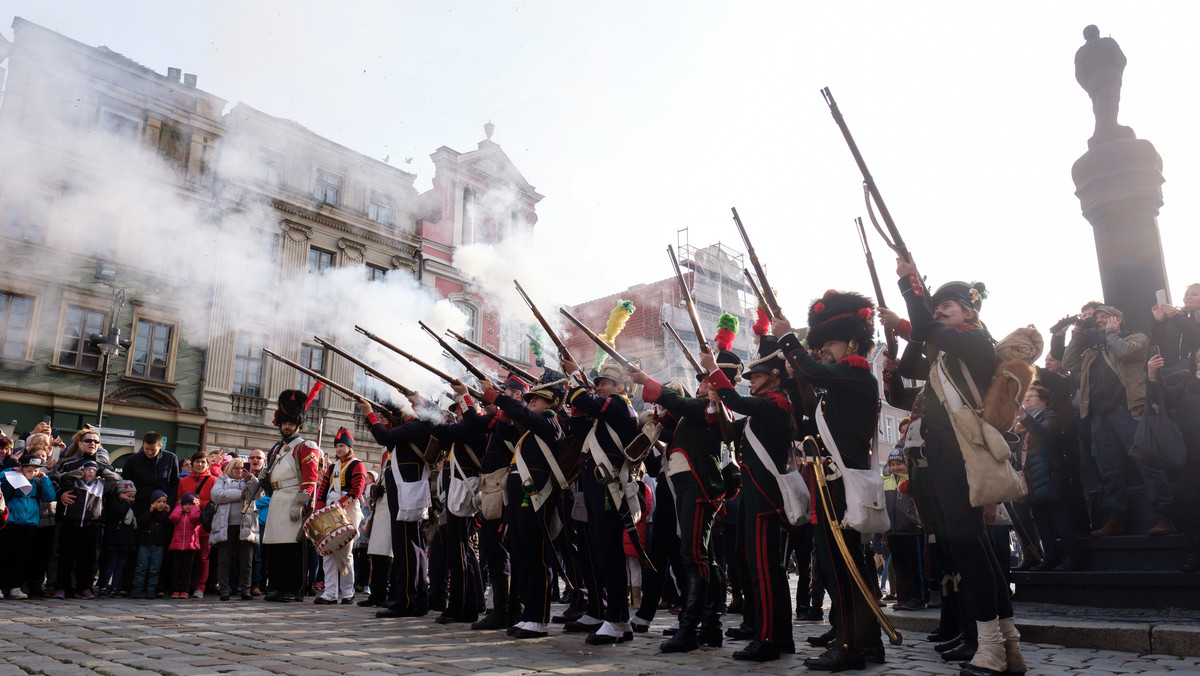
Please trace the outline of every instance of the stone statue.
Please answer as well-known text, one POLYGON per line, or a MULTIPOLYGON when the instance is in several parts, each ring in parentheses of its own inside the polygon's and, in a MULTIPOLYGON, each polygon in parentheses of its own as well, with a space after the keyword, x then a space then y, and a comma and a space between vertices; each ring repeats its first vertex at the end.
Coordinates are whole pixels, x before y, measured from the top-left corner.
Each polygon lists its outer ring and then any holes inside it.
POLYGON ((1096 25, 1089 25, 1084 30, 1085 44, 1077 50, 1075 57, 1075 78, 1092 100, 1095 119, 1094 135, 1089 141, 1089 146, 1116 138, 1135 138, 1132 129, 1118 124, 1117 120, 1123 71, 1128 61, 1116 41, 1110 37, 1101 38, 1096 25))

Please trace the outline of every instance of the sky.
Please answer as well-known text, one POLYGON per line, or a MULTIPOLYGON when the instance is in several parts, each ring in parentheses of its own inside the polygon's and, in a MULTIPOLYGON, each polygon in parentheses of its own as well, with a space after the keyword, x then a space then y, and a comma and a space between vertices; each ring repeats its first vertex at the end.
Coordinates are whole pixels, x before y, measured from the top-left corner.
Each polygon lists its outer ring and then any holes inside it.
MULTIPOLYGON (((1171 295, 1177 304, 1187 283, 1199 281, 1200 230, 1192 224, 1200 170, 1200 136, 1194 132, 1200 63, 1191 47, 1200 6, 1184 2, 652 2, 352 2, 185 0, 170 3, 7 0, 0 4, 0 32, 11 39, 10 16, 20 16, 86 44, 107 47, 163 74, 171 66, 198 75, 200 88, 301 124, 343 145, 416 173, 418 190, 432 185, 430 154, 443 145, 463 152, 475 149, 489 120, 496 125, 494 139, 545 199, 537 206, 539 246, 526 263, 560 270, 563 301, 580 302, 671 275, 665 244, 723 244, 743 249, 729 214, 737 206, 786 313, 796 319, 828 288, 872 292, 852 219, 865 215, 858 171, 819 91, 830 86, 903 236, 932 287, 949 280, 984 281, 991 291, 982 315, 996 335, 1032 323, 1043 329, 1101 293, 1091 229, 1081 215, 1070 171, 1092 132, 1091 101, 1074 80, 1073 57, 1090 22, 1118 41, 1128 58, 1119 120, 1153 143, 1164 160, 1164 204, 1159 219, 1171 295)), ((886 300, 899 304, 891 258, 881 239, 871 238, 886 300)))

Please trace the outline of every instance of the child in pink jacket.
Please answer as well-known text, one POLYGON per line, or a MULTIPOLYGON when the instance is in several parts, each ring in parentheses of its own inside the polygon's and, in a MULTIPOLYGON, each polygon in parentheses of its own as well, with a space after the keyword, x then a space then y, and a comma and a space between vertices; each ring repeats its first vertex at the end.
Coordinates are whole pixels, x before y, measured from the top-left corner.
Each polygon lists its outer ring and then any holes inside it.
POLYGON ((173 535, 167 552, 171 560, 171 599, 185 599, 189 597, 192 577, 192 568, 197 553, 200 547, 199 532, 201 525, 201 512, 196 493, 188 492, 183 495, 169 517, 175 525, 173 535))

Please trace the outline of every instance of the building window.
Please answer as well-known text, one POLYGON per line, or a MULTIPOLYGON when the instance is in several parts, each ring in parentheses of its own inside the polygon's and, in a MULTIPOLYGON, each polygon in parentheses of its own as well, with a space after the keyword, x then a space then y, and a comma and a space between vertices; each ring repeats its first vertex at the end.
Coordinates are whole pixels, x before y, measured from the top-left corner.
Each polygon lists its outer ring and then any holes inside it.
POLYGON ((265 339, 261 335, 242 331, 238 333, 236 348, 232 394, 250 397, 261 397, 262 376, 264 368, 264 355, 262 350, 265 339))
POLYGON ((503 320, 500 329, 499 354, 503 357, 523 362, 528 362, 529 349, 528 342, 525 336, 526 326, 518 320, 503 320))
POLYGON ((76 254, 108 261, 116 261, 117 242, 120 232, 117 219, 112 214, 102 213, 97 215, 89 227, 83 228, 76 236, 72 252, 76 254))
POLYGON ((368 218, 373 221, 386 225, 391 225, 394 207, 394 201, 392 197, 372 190, 370 194, 370 200, 368 208, 368 218))
POLYGON ((355 391, 361 394, 368 399, 383 402, 392 399, 389 387, 381 381, 369 375, 360 367, 355 367, 355 391))
POLYGON ((0 358, 22 360, 26 358, 33 315, 34 302, 32 298, 0 291, 0 358))
MULTIPOLYGON (((323 347, 306 344, 302 344, 299 363, 310 370, 320 374, 324 375, 325 351, 323 347)), ((298 389, 306 393, 310 391, 314 381, 312 377, 300 372, 298 376, 298 389)), ((311 406, 319 406, 322 399, 320 392, 311 406)))
POLYGON ((477 328, 478 324, 478 310, 473 306, 461 301, 456 301, 452 304, 466 316, 466 325, 462 334, 470 340, 478 342, 478 332, 477 328))
POLYGON ((105 312, 83 307, 68 306, 64 318, 63 328, 59 344, 58 365, 83 370, 95 371, 99 369, 100 361, 100 350, 88 343, 92 335, 105 335, 107 319, 105 312))
POLYGON ((308 267, 308 272, 319 274, 334 266, 334 253, 315 248, 310 248, 308 267))
POLYGON ((181 172, 186 170, 190 147, 191 134, 185 132, 174 126, 164 123, 161 127, 158 144, 159 155, 169 164, 181 172))
POLYGON ((375 265, 367 264, 366 267, 366 278, 368 282, 381 281, 386 281, 387 269, 375 265))
POLYGON ((168 380, 173 329, 172 325, 139 318, 135 324, 134 338, 130 360, 129 374, 133 377, 162 381, 168 380))
POLYGON ((34 192, 17 195, 10 194, 4 205, 3 211, 0 215, 0 235, 9 238, 22 240, 35 244, 44 244, 53 198, 43 193, 34 192))
POLYGON ((342 177, 322 169, 318 169, 313 196, 319 201, 334 206, 338 206, 340 192, 342 185, 342 177))
POLYGON ((111 111, 103 111, 100 122, 100 129, 115 140, 121 142, 132 142, 138 138, 140 127, 140 121, 111 111))
POLYGON ((256 167, 256 179, 261 183, 281 189, 284 183, 285 167, 285 155, 260 147, 256 167))
POLYGON ((886 416, 886 425, 885 430, 887 443, 891 444, 895 443, 897 430, 896 419, 892 416, 886 416))

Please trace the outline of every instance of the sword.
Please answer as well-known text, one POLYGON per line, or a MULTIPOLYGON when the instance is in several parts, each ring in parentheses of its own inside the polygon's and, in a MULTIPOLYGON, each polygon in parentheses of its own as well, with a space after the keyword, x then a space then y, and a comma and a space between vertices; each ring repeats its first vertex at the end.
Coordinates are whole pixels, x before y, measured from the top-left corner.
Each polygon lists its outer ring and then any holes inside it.
POLYGON ((837 519, 819 447, 813 436, 807 436, 802 443, 805 448, 812 447, 813 465, 817 490, 824 510, 830 521, 830 528, 842 559, 854 583, 854 588, 863 596, 875 619, 888 636, 891 644, 896 645, 902 644, 902 637, 876 603, 875 596, 868 588, 854 559, 851 555, 843 537, 841 524, 837 519))

